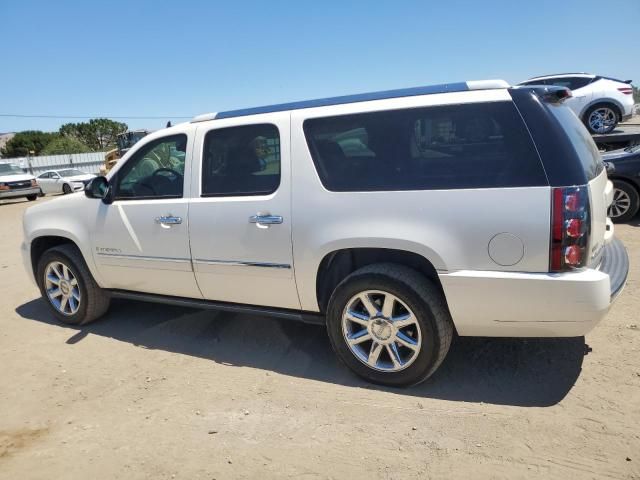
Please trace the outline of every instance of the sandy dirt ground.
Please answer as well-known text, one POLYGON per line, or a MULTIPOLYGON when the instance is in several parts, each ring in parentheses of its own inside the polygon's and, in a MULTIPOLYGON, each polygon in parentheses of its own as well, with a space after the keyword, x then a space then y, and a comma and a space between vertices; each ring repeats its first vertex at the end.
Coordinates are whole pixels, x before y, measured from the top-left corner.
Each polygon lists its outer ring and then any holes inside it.
POLYGON ((213 313, 125 301, 115 302, 105 318, 85 328, 71 328, 55 323, 23 269, 19 255, 22 213, 29 203, 21 200, 0 204, 0 479, 79 479, 376 478, 560 478, 640 478, 640 220, 616 228, 629 249, 632 265, 628 285, 607 318, 585 339, 522 340, 457 338, 442 368, 427 382, 414 389, 396 390, 375 387, 362 382, 336 362, 323 328, 264 318, 213 313))

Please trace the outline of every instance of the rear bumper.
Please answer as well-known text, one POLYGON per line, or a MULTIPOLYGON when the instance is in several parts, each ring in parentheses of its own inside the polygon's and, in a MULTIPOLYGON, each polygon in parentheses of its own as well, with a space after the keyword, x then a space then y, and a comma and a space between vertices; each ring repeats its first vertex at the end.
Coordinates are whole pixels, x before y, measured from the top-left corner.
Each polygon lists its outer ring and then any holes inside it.
POLYGON ((0 191, 0 199, 11 198, 16 198, 23 197, 31 195, 38 195, 42 192, 39 187, 32 187, 30 188, 19 189, 13 190, 4 190, 0 191))
POLYGON ((628 269, 628 258, 623 243, 614 238, 605 248, 602 261, 599 269, 584 269, 579 271, 559 274, 480 271, 463 271, 439 275, 454 323, 459 334, 463 336, 526 337, 573 337, 585 335, 606 315, 613 301, 622 290, 626 281, 628 269))
POLYGON ((605 251, 600 265, 599 270, 609 276, 610 284, 610 297, 612 301, 621 293, 626 283, 629 267, 628 255, 623 243, 618 238, 613 238, 612 241, 605 246, 605 251))

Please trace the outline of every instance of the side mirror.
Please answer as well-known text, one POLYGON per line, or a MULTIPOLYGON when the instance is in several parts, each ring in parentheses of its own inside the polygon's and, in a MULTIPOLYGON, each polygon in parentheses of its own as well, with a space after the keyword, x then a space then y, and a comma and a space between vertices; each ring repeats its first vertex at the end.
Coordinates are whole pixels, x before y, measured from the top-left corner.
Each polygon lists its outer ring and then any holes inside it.
POLYGON ((91 182, 86 186, 85 191, 85 196, 89 198, 101 199, 105 204, 111 204, 113 201, 111 192, 112 190, 108 180, 103 176, 98 176, 91 180, 91 182))
POLYGON ((615 172, 615 164, 614 164, 611 162, 606 162, 606 161, 602 163, 604 163, 607 174, 611 174, 615 172))

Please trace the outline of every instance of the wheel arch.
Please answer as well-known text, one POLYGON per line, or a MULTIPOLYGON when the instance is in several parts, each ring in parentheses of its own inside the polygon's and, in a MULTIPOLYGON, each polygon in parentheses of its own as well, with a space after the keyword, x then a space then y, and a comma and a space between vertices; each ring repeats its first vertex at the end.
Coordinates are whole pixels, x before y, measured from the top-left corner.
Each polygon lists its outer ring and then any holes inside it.
POLYGON ((80 246, 83 244, 80 239, 76 238, 67 231, 45 230, 46 231, 35 232, 29 243, 29 256, 31 263, 31 268, 35 279, 36 276, 37 266, 38 261, 44 252, 53 247, 65 244, 69 244, 75 246, 82 256, 90 272, 100 287, 102 283, 95 266, 91 252, 87 252, 80 246))
POLYGON ((613 182, 623 182, 628 184, 632 186, 638 193, 640 196, 640 179, 636 180, 636 179, 623 176, 616 176, 615 174, 613 175, 608 176, 608 179, 613 182))
POLYGON ((444 295, 443 288, 438 276, 438 271, 432 262, 424 256, 412 251, 393 248, 369 247, 339 248, 325 254, 317 267, 315 291, 318 305, 320 312, 326 312, 327 306, 332 293, 337 286, 343 279, 356 270, 368 265, 380 263, 392 263, 405 266, 419 272, 432 282, 444 295))
POLYGON ((587 111, 592 107, 598 105, 611 105, 615 107, 617 111, 618 115, 618 122, 622 119, 624 108, 622 104, 618 100, 608 97, 601 97, 591 101, 586 105, 585 105, 581 111, 579 116, 582 121, 587 121, 584 117, 587 111))

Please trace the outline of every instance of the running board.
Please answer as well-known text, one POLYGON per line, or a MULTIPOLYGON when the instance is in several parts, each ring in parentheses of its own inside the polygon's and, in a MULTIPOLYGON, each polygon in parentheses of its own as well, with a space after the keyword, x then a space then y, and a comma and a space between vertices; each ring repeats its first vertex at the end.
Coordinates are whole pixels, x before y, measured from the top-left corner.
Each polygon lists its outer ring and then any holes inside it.
POLYGON ((117 298, 147 302, 164 304, 192 308, 213 310, 254 315, 260 315, 296 321, 309 324, 322 325, 326 325, 325 316, 319 313, 250 305, 223 302, 199 299, 186 298, 120 290, 107 290, 110 294, 112 298, 117 298))

